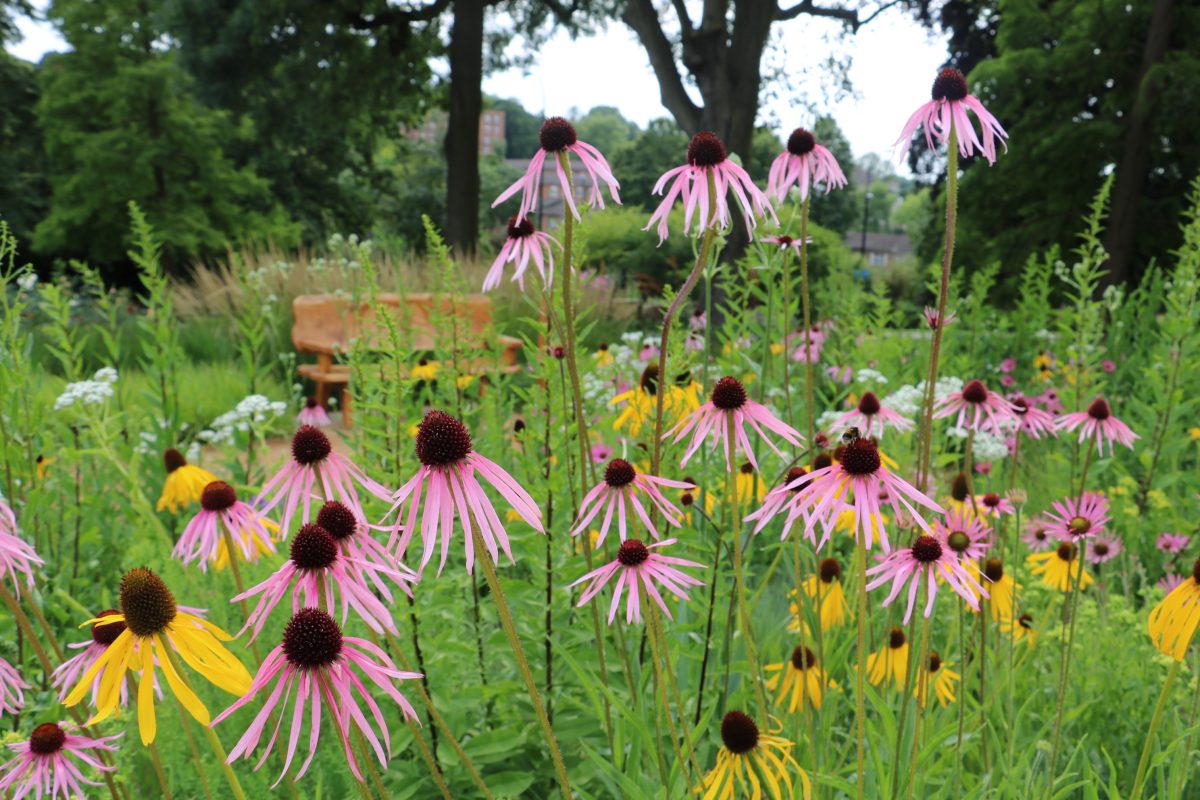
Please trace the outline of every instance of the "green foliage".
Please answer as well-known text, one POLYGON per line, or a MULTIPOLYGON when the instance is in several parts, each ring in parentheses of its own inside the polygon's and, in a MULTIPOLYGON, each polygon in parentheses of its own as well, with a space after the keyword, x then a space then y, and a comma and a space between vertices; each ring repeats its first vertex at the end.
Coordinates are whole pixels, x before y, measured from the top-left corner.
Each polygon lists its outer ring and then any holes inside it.
MULTIPOLYGON (((990 168, 981 158, 968 165, 961 183, 958 250, 970 264, 983 264, 995 259, 1014 264, 1052 246, 1071 247, 1071 221, 1120 159, 1130 125, 1153 0, 1060 0, 1044 3, 1024 1, 982 4, 985 8, 958 23, 984 37, 994 30, 995 57, 980 62, 970 73, 972 90, 1008 129, 1012 148, 990 168), (994 28, 981 26, 978 21, 1002 7, 994 28), (1048 41, 1044 32, 1051 29, 1061 33, 1048 41)), ((1185 108, 1200 86, 1200 17, 1195 8, 1177 7, 1164 61, 1147 77, 1149 137, 1145 187, 1137 205, 1137 231, 1134 276, 1139 275, 1153 259, 1163 261, 1180 240, 1175 221, 1183 211, 1187 185, 1200 168, 1200 135, 1185 108)), ((1010 278, 1003 291, 1010 296, 1015 287, 1010 278)))
POLYGON ((614 171, 621 181, 623 198, 630 204, 641 204, 648 209, 653 206, 652 189, 659 177, 668 170, 684 163, 690 137, 668 118, 655 119, 631 142, 607 154, 614 171))
POLYGON ((196 99, 193 82, 175 65, 175 55, 155 45, 163 31, 142 5, 132 2, 105 3, 102 7, 78 0, 57 0, 50 10, 73 49, 47 59, 40 72, 41 96, 36 106, 49 166, 50 210, 34 232, 34 247, 39 253, 83 258, 106 266, 124 258, 125 202, 138 202, 165 239, 164 257, 173 265, 221 252, 229 243, 274 238, 284 244, 295 239, 295 231, 285 224, 265 182, 250 168, 234 166, 224 151, 228 142, 255 135, 248 126, 240 126, 227 114, 206 108, 196 99))

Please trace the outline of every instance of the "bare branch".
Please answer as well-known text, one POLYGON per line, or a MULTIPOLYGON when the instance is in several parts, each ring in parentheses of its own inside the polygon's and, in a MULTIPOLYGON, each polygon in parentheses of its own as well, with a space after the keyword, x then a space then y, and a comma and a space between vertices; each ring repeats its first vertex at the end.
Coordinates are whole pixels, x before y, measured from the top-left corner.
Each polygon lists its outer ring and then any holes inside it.
POLYGON ((659 84, 662 102, 685 131, 694 131, 699 127, 700 109, 688 95, 675 63, 675 56, 670 42, 660 25, 658 14, 651 0, 628 0, 622 15, 623 21, 635 32, 646 51, 659 84))
POLYGON ((376 30, 397 25, 407 25, 414 22, 429 21, 436 19, 450 6, 451 0, 435 0, 431 3, 414 8, 387 7, 367 16, 361 14, 353 13, 347 15, 347 22, 350 26, 359 30, 376 30))
POLYGON ((777 7, 773 18, 778 21, 783 21, 793 19, 801 15, 818 16, 840 19, 846 22, 855 30, 860 26, 857 11, 852 9, 816 6, 813 0, 803 0, 795 5, 788 8, 777 7))

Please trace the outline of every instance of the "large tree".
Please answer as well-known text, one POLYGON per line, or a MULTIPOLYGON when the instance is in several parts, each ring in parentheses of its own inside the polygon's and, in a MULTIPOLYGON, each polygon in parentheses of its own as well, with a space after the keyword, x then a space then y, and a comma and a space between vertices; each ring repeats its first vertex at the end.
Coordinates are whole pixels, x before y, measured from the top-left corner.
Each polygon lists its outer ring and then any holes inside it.
POLYGON ((429 57, 442 51, 438 20, 449 7, 449 0, 431 0, 402 7, 383 0, 167 0, 169 32, 206 103, 252 121, 257 135, 232 153, 239 164, 253 164, 287 209, 302 222, 307 239, 321 242, 329 233, 369 230, 379 207, 362 199, 376 197, 386 206, 391 176, 375 161, 382 143, 400 135, 401 127, 418 125, 433 104, 434 83, 429 57))
MULTIPOLYGON (((978 1, 960 7, 954 22, 968 33, 955 35, 956 52, 975 65, 969 74, 972 89, 1001 120, 1010 134, 1010 149, 991 167, 977 159, 966 165, 960 191, 959 248, 964 264, 980 265, 996 259, 1009 266, 1021 264, 1028 254, 1056 244, 1069 250, 1081 215, 1109 171, 1117 171, 1107 238, 1114 281, 1136 280, 1152 259, 1165 260, 1179 241, 1177 221, 1184 204, 1187 186, 1200 169, 1200 132, 1195 125, 1195 99, 1200 93, 1200 7, 1174 6, 1163 0, 1061 0, 1005 2, 999 15, 996 0, 978 1)), ((936 231, 931 231, 922 255, 934 256, 936 231)))
POLYGON ((721 136, 731 150, 749 157, 763 80, 762 61, 774 25, 799 18, 831 18, 843 22, 849 31, 856 31, 889 7, 901 5, 926 11, 928 0, 883 0, 861 3, 831 0, 829 4, 819 4, 814 0, 796 0, 793 4, 776 0, 704 0, 695 16, 692 11, 698 6, 681 0, 671 0, 668 10, 651 0, 618 0, 622 20, 632 29, 644 47, 657 80, 663 104, 685 131, 711 130, 721 136), (694 87, 701 97, 697 103, 688 88, 694 87))
POLYGON ((227 158, 223 145, 251 132, 237 129, 231 117, 198 103, 190 77, 175 64, 175 53, 165 46, 155 7, 144 0, 109 0, 103 4, 81 0, 55 0, 49 11, 72 50, 46 57, 39 72, 41 95, 37 109, 49 172, 52 205, 34 233, 34 249, 44 254, 86 258, 105 265, 125 260, 128 200, 136 200, 168 245, 167 256, 177 262, 222 252, 230 242, 286 233, 266 185, 249 167, 237 167, 227 158))

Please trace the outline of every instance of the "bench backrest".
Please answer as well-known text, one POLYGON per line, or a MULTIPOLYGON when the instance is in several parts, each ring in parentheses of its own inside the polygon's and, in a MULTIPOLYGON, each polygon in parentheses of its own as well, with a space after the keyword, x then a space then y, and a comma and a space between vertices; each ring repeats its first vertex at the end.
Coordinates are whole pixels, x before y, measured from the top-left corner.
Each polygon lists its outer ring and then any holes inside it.
MULTIPOLYGON (((407 339, 407 343, 413 350, 429 350, 435 347, 435 336, 449 337, 451 316, 456 310, 460 319, 458 331, 460 349, 479 348, 486 344, 480 335, 491 323, 493 310, 491 298, 485 295, 471 295, 456 299, 442 294, 436 300, 431 293, 415 293, 409 294, 383 293, 378 296, 379 304, 391 311, 397 327, 407 339)), ((323 295, 298 295, 293 302, 293 344, 300 353, 327 353, 346 350, 353 339, 365 337, 369 345, 382 345, 386 340, 386 326, 376 316, 376 310, 364 302, 355 309, 349 299, 323 295)))

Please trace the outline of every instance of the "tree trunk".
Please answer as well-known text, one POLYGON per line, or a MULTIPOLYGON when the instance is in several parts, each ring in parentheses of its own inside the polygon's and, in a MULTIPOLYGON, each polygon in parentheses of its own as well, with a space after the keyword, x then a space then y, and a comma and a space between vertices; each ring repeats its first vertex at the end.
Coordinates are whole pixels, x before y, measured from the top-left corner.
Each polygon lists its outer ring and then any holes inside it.
POLYGON ((1149 117, 1151 108, 1160 91, 1158 83, 1147 79, 1154 67, 1163 61, 1169 46, 1173 0, 1155 0, 1148 29, 1129 122, 1124 139, 1122 155, 1118 165, 1111 201, 1111 209, 1104 244, 1109 256, 1107 282, 1114 284, 1126 283, 1135 278, 1131 271, 1137 228, 1137 213, 1149 166, 1152 133, 1149 117))
POLYGON ((474 254, 479 234, 479 127, 482 108, 483 46, 485 0, 453 0, 453 20, 448 51, 450 68, 449 111, 448 125, 444 145, 447 162, 446 227, 446 242, 461 255, 474 254))

